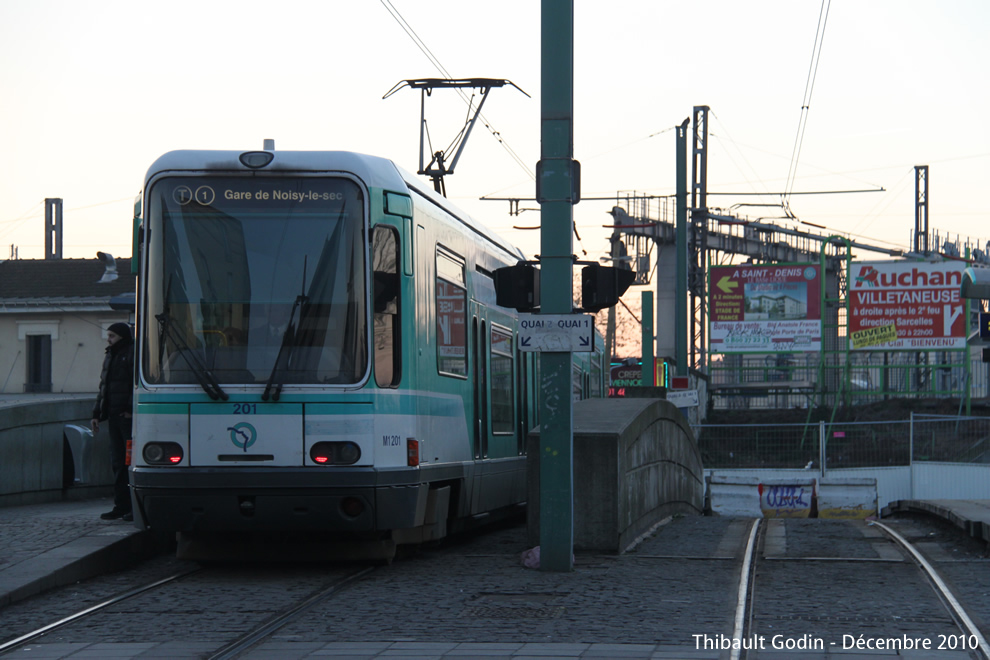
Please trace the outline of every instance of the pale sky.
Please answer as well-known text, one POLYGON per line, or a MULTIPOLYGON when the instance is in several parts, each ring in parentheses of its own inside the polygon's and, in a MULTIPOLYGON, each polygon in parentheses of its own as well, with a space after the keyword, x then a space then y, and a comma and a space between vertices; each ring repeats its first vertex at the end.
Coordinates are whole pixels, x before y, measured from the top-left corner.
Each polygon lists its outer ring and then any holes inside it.
MULTIPOLYGON (((64 198, 64 257, 93 258, 98 250, 129 257, 131 207, 148 167, 160 154, 175 149, 257 150, 268 137, 284 150, 351 150, 387 157, 414 173, 418 167, 420 92, 406 89, 383 101, 382 96, 400 80, 442 76, 379 0, 185 1, 0 0, 0 260, 16 245, 20 258, 42 258, 44 251, 43 199, 64 198)), ((985 195, 990 179, 990 3, 986 0, 832 0, 793 184, 794 192, 884 188, 884 192, 791 197, 791 209, 801 219, 868 243, 907 249, 914 226, 914 165, 929 165, 930 228, 984 246, 990 237, 990 214, 985 195)), ((582 164, 584 197, 607 197, 626 190, 671 195, 675 185, 675 126, 691 115, 693 105, 710 105, 709 192, 779 192, 787 184, 822 8, 821 0, 575 1, 575 156, 582 164)), ((492 90, 482 114, 530 170, 540 156, 540 3, 533 0, 488 3, 469 0, 390 0, 452 77, 508 78, 533 98, 508 87, 492 90)), ((510 218, 506 202, 478 201, 481 196, 532 198, 533 179, 480 123, 446 187, 454 203, 531 254, 539 252, 539 232, 511 228, 539 224, 538 211, 510 218)), ((607 252, 610 201, 583 201, 574 210, 582 241, 573 248, 594 258, 607 252)), ((466 105, 453 91, 437 91, 426 103, 434 149, 446 148, 464 120, 466 105)), ((709 205, 780 201, 776 194, 760 198, 712 196, 709 205)), ((780 215, 779 208, 741 208, 751 218, 780 215)))

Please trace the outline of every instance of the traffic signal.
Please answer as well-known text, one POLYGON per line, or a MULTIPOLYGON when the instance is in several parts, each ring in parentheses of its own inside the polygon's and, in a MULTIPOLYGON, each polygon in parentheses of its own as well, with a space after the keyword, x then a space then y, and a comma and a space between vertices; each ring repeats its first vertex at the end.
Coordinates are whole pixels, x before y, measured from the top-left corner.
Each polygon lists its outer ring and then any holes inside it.
POLYGON ((496 305, 513 308, 520 312, 531 312, 540 307, 540 270, 528 262, 520 262, 513 266, 499 268, 494 271, 494 282, 496 293, 496 305))
POLYGON ((584 311, 594 313, 616 304, 635 279, 635 272, 624 268, 607 267, 596 263, 592 263, 582 269, 581 281, 582 285, 582 307, 584 311))

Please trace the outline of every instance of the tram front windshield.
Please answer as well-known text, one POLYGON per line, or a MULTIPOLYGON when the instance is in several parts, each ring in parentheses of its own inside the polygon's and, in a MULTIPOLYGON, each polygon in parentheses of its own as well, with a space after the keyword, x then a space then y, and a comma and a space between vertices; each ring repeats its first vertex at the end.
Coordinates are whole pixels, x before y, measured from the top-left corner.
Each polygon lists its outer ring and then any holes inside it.
POLYGON ((368 369, 363 196, 360 186, 345 178, 171 177, 156 181, 147 193, 146 246, 147 273, 144 303, 142 374, 148 385, 202 384, 212 378, 219 384, 351 384, 361 382, 368 369))

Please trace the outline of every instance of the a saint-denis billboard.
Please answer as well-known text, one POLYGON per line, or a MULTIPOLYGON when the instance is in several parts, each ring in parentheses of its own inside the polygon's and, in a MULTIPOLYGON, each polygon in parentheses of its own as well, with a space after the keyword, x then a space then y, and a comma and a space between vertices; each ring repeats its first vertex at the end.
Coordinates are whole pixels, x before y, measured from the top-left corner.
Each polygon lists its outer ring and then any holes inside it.
POLYGON ((965 301, 961 299, 960 292, 964 263, 953 261, 936 263, 893 261, 876 262, 853 262, 849 290, 850 308, 848 329, 852 350, 941 350, 966 348, 965 301))
POLYGON ((820 268, 819 264, 792 264, 719 266, 711 267, 709 289, 710 349, 711 353, 781 353, 821 350, 821 316, 820 307, 821 291, 820 268))

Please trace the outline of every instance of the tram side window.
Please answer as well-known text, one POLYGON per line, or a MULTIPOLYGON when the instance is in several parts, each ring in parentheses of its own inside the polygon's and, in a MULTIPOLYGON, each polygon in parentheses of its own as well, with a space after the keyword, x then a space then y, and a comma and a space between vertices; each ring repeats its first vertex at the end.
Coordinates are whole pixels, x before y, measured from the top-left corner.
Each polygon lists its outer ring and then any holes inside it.
POLYGON ((399 244, 397 231, 391 227, 382 225, 375 227, 372 236, 373 312, 375 381, 379 387, 397 387, 401 378, 401 352, 399 307, 399 244))
POLYGON ((436 305, 438 370, 440 374, 467 378, 467 295, 463 259, 438 245, 436 257, 436 305))
POLYGON ((591 363, 591 373, 590 396, 594 398, 599 398, 603 396, 602 387, 602 379, 603 375, 602 368, 602 354, 598 353, 593 353, 591 363))
POLYGON ((513 389, 514 380, 513 375, 512 336, 510 331, 492 325, 491 334, 490 378, 491 382, 491 414, 492 432, 496 434, 511 434, 513 430, 513 419, 514 415, 513 404, 515 400, 513 389))

